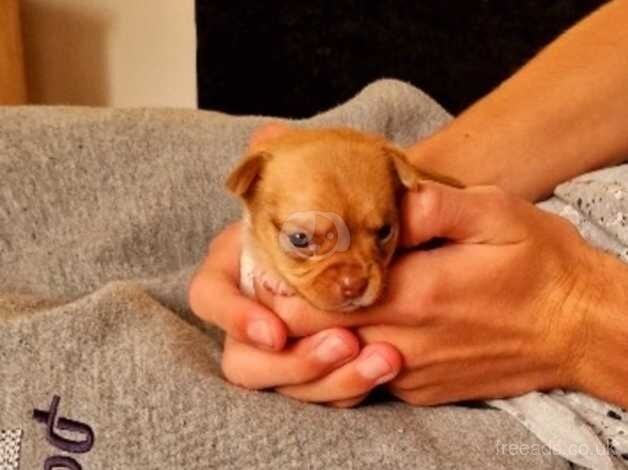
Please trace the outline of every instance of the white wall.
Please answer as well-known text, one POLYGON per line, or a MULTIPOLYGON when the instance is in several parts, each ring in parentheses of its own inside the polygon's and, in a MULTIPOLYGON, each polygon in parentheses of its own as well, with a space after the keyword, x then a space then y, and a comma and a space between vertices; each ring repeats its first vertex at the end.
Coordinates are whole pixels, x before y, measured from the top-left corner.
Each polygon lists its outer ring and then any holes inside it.
POLYGON ((29 101, 40 104, 68 104, 124 107, 151 106, 197 107, 196 88, 194 0, 22 0, 23 30, 29 101))

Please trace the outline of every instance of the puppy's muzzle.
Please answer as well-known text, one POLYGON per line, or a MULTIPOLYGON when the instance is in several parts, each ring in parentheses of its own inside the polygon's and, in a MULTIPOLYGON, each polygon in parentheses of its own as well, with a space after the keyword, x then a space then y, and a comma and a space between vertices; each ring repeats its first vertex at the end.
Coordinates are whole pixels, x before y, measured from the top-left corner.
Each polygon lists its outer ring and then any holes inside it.
POLYGON ((362 267, 355 265, 342 266, 338 271, 338 276, 337 281, 341 296, 344 301, 354 300, 360 298, 365 292, 368 286, 369 280, 362 267))

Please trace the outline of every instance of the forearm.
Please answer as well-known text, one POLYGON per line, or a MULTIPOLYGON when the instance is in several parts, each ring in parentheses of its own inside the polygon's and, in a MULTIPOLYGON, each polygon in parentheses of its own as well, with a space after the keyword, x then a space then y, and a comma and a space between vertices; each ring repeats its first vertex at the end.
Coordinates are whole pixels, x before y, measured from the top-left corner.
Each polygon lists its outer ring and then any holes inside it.
POLYGON ((548 195, 557 184, 584 172, 622 162, 628 154, 628 0, 615 0, 594 13, 561 36, 512 77, 432 137, 415 145, 409 151, 412 160, 424 168, 454 177, 469 185, 494 184, 533 201, 548 195))
POLYGON ((586 312, 584 323, 578 336, 580 344, 574 346, 574 360, 571 384, 566 384, 600 398, 628 409, 628 266, 607 254, 600 254, 598 268, 591 278, 586 293, 581 296, 586 312))

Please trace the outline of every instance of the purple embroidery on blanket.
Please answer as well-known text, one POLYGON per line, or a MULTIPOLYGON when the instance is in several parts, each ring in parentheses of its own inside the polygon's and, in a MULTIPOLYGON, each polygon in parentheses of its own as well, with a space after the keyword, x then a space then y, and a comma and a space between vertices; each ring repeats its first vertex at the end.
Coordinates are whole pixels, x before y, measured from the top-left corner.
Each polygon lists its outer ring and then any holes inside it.
POLYGON ((44 464, 44 470, 50 470, 62 468, 70 470, 82 470, 81 465, 74 459, 70 457, 64 456, 52 456, 47 458, 44 464))
POLYGON ((94 433, 90 426, 80 422, 68 419, 62 417, 57 420, 56 427, 60 430, 84 435, 84 440, 77 441, 65 438, 55 432, 55 421, 57 416, 60 397, 55 395, 52 400, 49 411, 43 411, 35 409, 33 412, 33 418, 37 421, 47 425, 47 439, 50 444, 59 449, 67 452, 76 453, 85 453, 90 451, 94 443, 94 433))
MULTIPOLYGON (((46 426, 46 437, 49 443, 58 449, 67 452, 79 454, 89 452, 93 447, 95 438, 94 433, 90 426, 84 423, 62 417, 57 419, 60 397, 56 395, 54 395, 48 411, 43 411, 37 409, 33 410, 33 418, 46 426), (55 429, 81 435, 84 439, 80 440, 69 439, 57 434, 55 429)), ((82 470, 80 463, 72 457, 68 456, 55 455, 47 458, 44 463, 44 470, 64 469, 69 470, 82 470)))

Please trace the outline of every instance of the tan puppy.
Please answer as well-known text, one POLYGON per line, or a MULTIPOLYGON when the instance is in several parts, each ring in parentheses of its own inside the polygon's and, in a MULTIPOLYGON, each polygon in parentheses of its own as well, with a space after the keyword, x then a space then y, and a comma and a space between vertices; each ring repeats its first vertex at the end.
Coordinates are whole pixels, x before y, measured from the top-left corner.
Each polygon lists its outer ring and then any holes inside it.
POLYGON ((398 201, 404 190, 418 188, 423 180, 428 179, 459 185, 454 180, 421 172, 409 164, 403 152, 385 139, 348 129, 287 129, 278 135, 258 143, 229 176, 227 185, 231 192, 240 197, 244 204, 244 232, 241 265, 241 289, 254 297, 254 282, 258 282, 273 292, 288 295, 297 293, 319 309, 335 311, 348 311, 374 304, 383 292, 387 267, 396 248, 399 230, 398 201))

